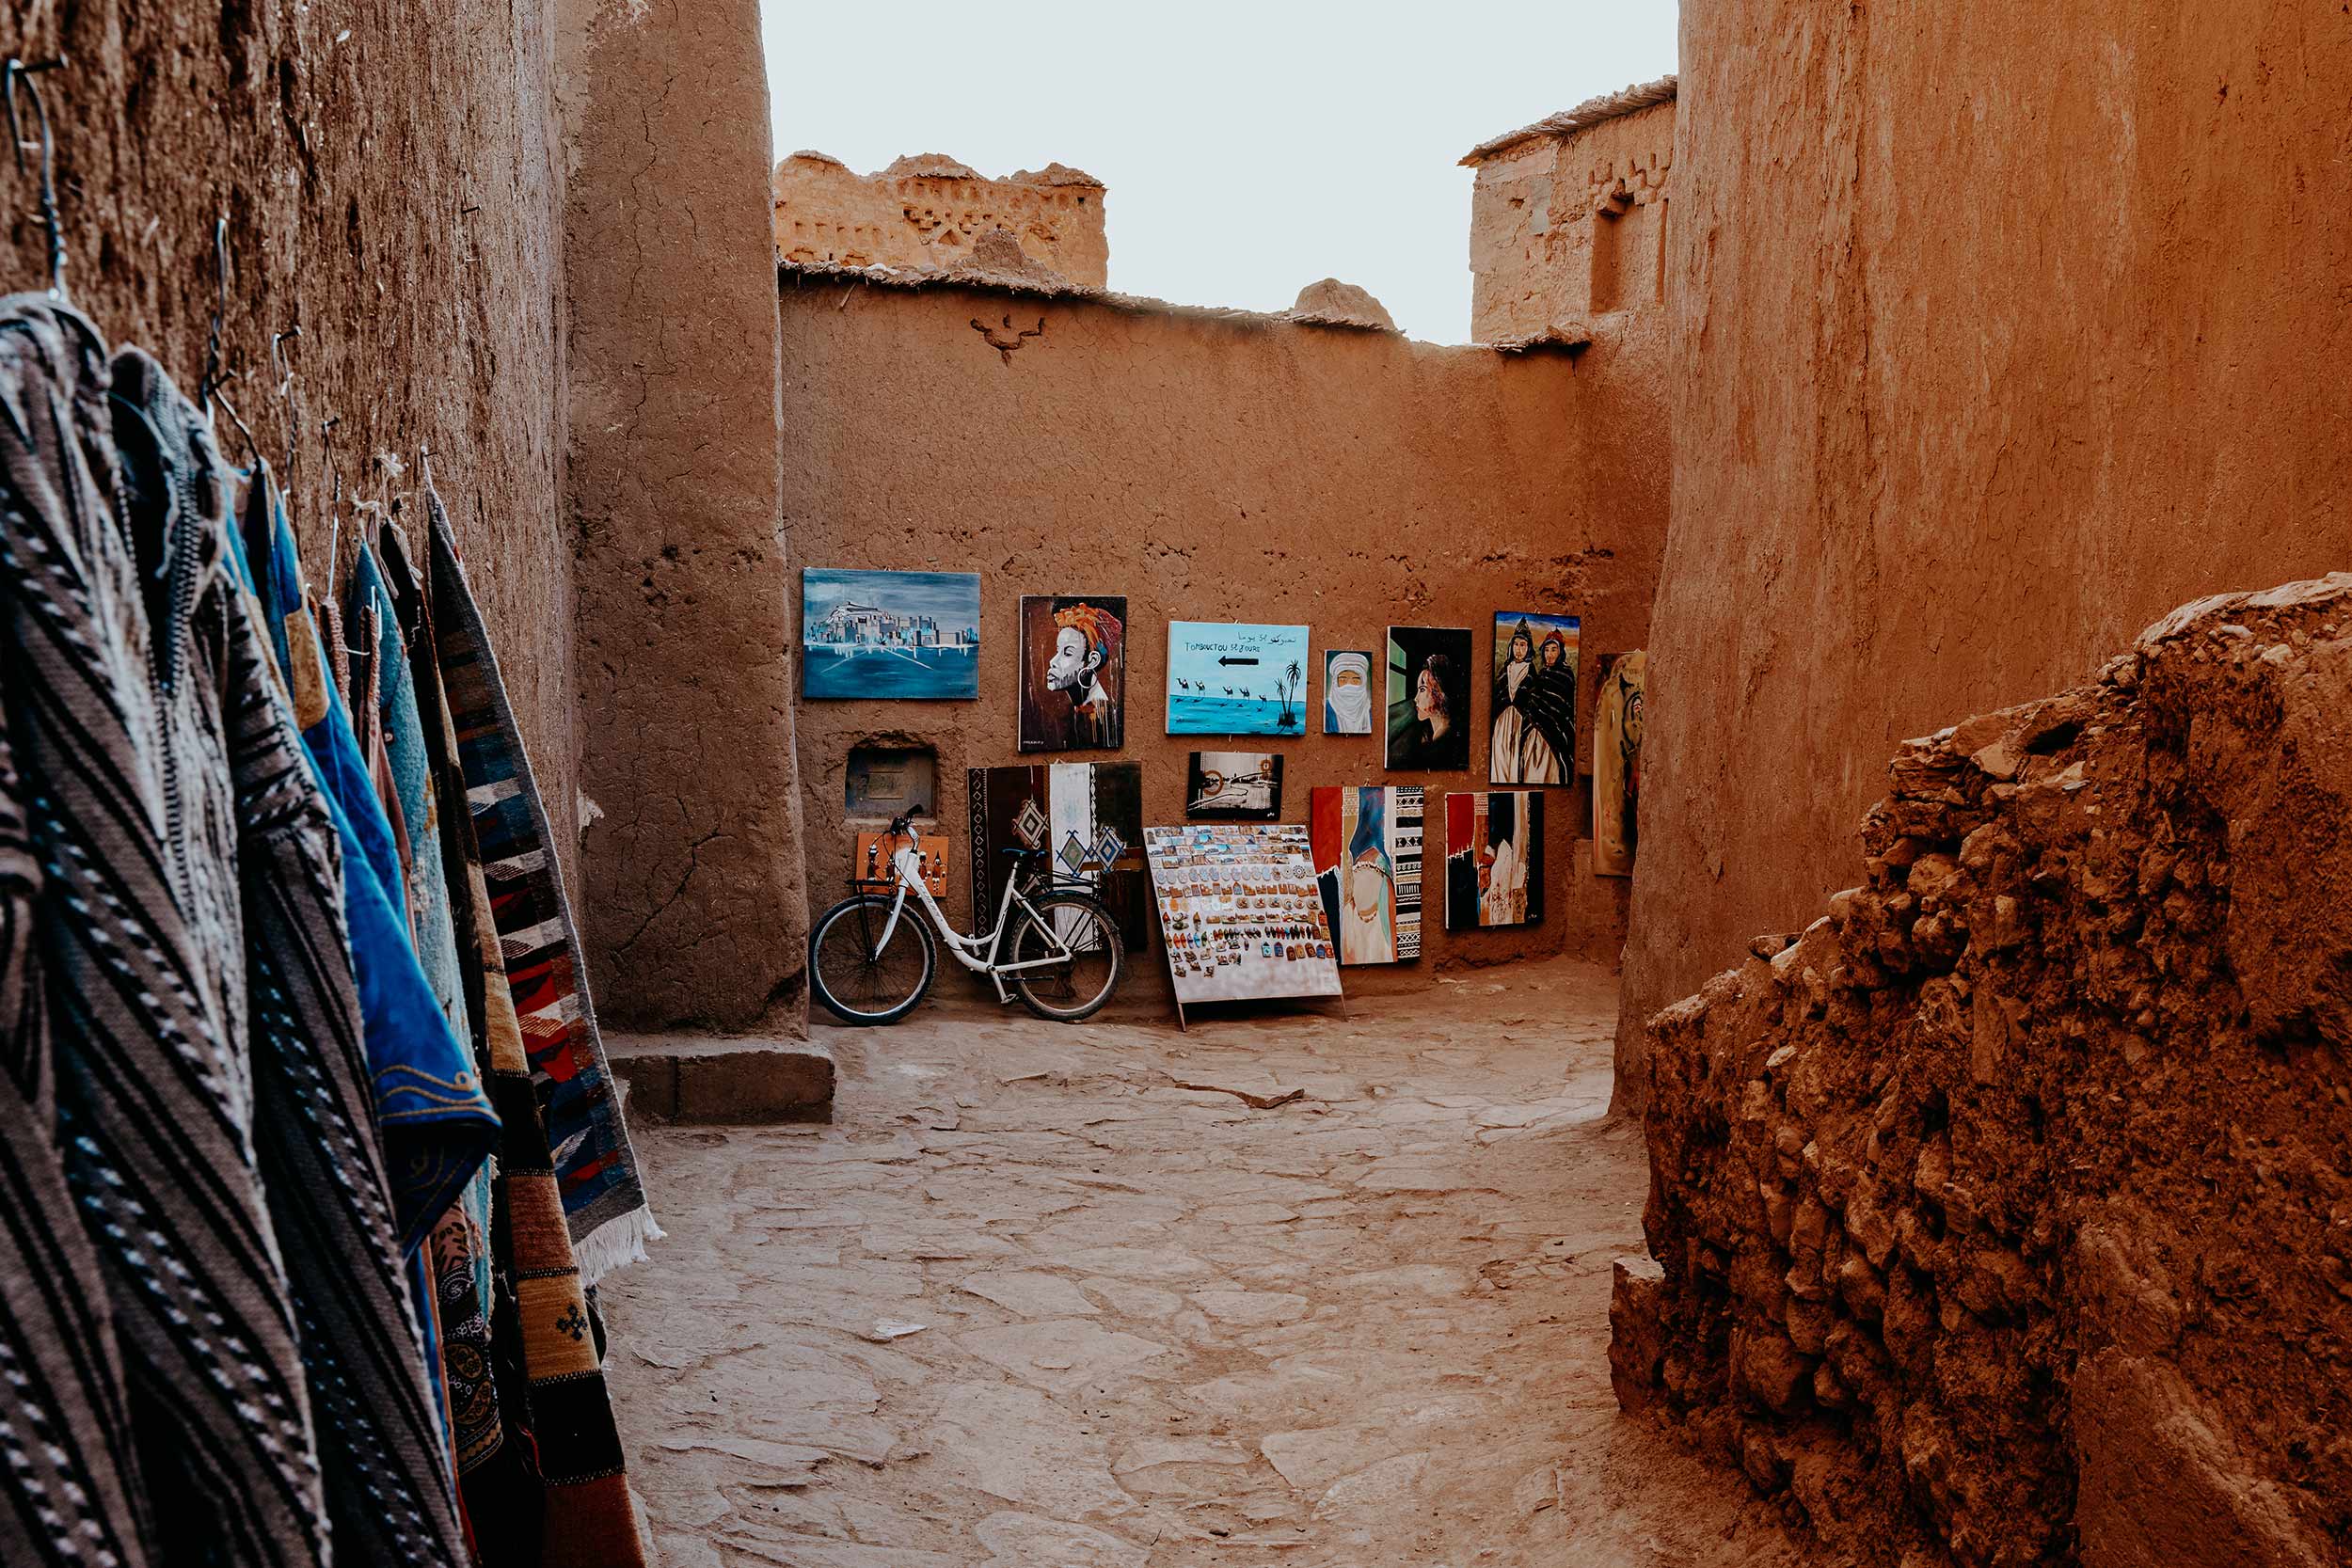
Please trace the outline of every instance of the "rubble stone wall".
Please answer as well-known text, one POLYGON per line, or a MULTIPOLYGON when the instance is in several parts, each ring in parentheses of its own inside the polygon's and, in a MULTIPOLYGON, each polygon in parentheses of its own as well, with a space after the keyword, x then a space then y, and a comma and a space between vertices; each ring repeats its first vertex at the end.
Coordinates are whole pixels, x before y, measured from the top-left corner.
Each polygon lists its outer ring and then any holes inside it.
POLYGON ((1612 1315, 1619 1402, 1670 1423, 1864 1563, 2280 1566, 2352 1558, 2352 574, 2272 590, 2191 603, 2158 623, 2091 685, 1905 743, 1862 832, 1864 879, 1798 937, 1757 938, 1749 960, 1654 1018, 1646 1064, 1649 1259, 1622 1261, 1612 1315))

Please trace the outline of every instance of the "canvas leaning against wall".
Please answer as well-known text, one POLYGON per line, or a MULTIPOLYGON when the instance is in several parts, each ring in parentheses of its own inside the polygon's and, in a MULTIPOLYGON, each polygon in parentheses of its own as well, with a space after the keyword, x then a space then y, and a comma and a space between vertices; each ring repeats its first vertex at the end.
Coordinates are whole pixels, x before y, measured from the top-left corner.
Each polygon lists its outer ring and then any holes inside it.
POLYGON ((1278 752, 1193 752, 1189 760, 1185 816, 1198 819, 1241 819, 1269 821, 1280 816, 1283 759, 1278 752))
POLYGON ((1149 855, 1171 977, 1178 1004, 1341 994, 1326 908, 1311 867, 1306 830, 1296 825, 1196 825, 1148 828, 1149 855))
POLYGON ((1117 595, 1024 596, 1021 601, 1019 751, 1119 750, 1123 744, 1126 600, 1117 595))
POLYGON ((1376 664, 1372 654, 1365 651, 1327 650, 1324 661, 1324 730, 1327 735, 1369 736, 1374 733, 1373 674, 1376 664))
POLYGON ((1469 629, 1391 626, 1388 635, 1386 689, 1388 702, 1386 765, 1391 770, 1416 771, 1465 770, 1470 767, 1472 634, 1469 629))
POLYGON ((1564 786, 1575 784, 1576 727, 1581 618, 1527 611, 1501 611, 1495 617, 1489 740, 1489 783, 1564 786))
POLYGON ((811 699, 976 699, 978 694, 980 582, 977 573, 878 571, 809 568, 803 572, 803 696, 811 699))
POLYGON ((1530 925, 1543 918, 1543 826, 1545 797, 1537 792, 1451 792, 1445 797, 1446 847, 1445 927, 1450 931, 1530 925))
POLYGON ((1131 953, 1141 952, 1149 927, 1141 816, 1141 769, 1139 764, 1078 762, 968 769, 969 833, 966 849, 977 929, 993 923, 1007 882, 1017 867, 1090 888, 1113 912, 1131 953), (1010 847, 1045 850, 1044 861, 1024 861, 1001 852, 1010 847))
POLYGON ((1301 736, 1305 733, 1305 683, 1309 656, 1309 628, 1304 626, 1171 622, 1169 628, 1167 733, 1170 735, 1301 736))
POLYGON ((1381 964, 1416 959, 1420 952, 1423 791, 1414 786, 1324 786, 1313 790, 1311 804, 1311 842, 1319 888, 1343 965, 1381 964))
POLYGON ((1600 876, 1630 877, 1638 845, 1638 815, 1646 680, 1646 652, 1637 650, 1623 654, 1597 656, 1599 685, 1594 727, 1594 871, 1600 876))

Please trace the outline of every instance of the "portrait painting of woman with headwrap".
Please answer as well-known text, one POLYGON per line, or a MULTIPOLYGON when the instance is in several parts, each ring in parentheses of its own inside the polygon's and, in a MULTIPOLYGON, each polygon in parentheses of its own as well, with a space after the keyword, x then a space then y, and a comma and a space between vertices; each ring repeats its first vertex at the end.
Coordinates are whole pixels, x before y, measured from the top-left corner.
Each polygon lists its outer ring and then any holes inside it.
POLYGON ((1388 641, 1388 730, 1386 765, 1391 770, 1429 771, 1466 769, 1470 765, 1472 632, 1459 628, 1391 626, 1388 641))
POLYGON ((1019 749, 1024 752, 1120 749, 1123 743, 1123 672, 1125 601, 1121 596, 1023 596, 1019 749))
POLYGON ((1373 661, 1369 652, 1327 650, 1324 732, 1330 735, 1367 736, 1373 733, 1373 706, 1370 678, 1373 661))
POLYGON ((1495 669, 1490 729, 1489 779, 1496 784, 1566 784, 1574 782, 1580 618, 1502 611, 1495 620, 1495 669))

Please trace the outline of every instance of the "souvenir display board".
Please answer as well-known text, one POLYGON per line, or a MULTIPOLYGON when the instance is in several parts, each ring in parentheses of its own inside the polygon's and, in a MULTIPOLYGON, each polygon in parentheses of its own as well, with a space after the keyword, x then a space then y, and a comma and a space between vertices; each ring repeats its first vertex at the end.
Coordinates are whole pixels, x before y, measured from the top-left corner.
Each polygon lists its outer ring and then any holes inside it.
POLYGON ((809 699, 971 699, 978 697, 980 580, 975 573, 905 572, 811 568, 803 571, 803 694, 809 699))
POLYGON ((1545 798, 1540 792, 1450 792, 1445 798, 1446 842, 1445 926, 1449 931, 1534 924, 1543 916, 1543 825, 1545 798))
MULTIPOLYGON (((897 886, 892 859, 906 841, 902 836, 880 832, 858 832, 851 877, 863 886, 887 892, 897 886)), ((934 898, 945 898, 947 885, 947 843, 945 833, 935 830, 920 835, 923 881, 934 898)))
POLYGON ((1594 728, 1594 870, 1597 875, 1630 877, 1638 843, 1638 815, 1646 680, 1646 652, 1638 650, 1628 653, 1597 656, 1599 686, 1594 728))
POLYGON ((1200 1003, 1340 995, 1342 989, 1327 911, 1314 877, 1307 832, 1295 824, 1199 823, 1146 830, 1151 872, 1181 1022, 1183 1006, 1200 1003))
POLYGON ((1574 784, 1577 752, 1576 720, 1581 627, 1579 617, 1502 610, 1495 616, 1489 740, 1489 783, 1532 785, 1574 784))
POLYGON ((1269 752, 1198 752, 1190 753, 1185 813, 1187 818, 1272 820, 1280 816, 1283 762, 1281 754, 1269 752))
POLYGON ((1170 735, 1257 735, 1295 736, 1305 735, 1309 628, 1305 626, 1170 622, 1169 630, 1167 733, 1170 735))
POLYGON ((1018 749, 1024 752, 1120 749, 1123 743, 1126 601, 1120 595, 1069 595, 1021 598, 1021 656, 1018 749))
POLYGON ((1089 884, 1115 916, 1131 953, 1141 951, 1149 929, 1141 819, 1141 768, 1136 763, 1058 763, 1036 766, 975 768, 968 771, 970 822, 968 850, 976 929, 994 921, 1005 886, 1019 862, 998 851, 1008 847, 1046 848, 1056 879, 1089 884))
POLYGON ((1387 694, 1386 767, 1392 771, 1464 770, 1470 765, 1471 665, 1475 638, 1468 628, 1391 626, 1388 633, 1386 689, 1387 694))
POLYGON ((1325 786, 1311 791, 1310 837, 1319 889, 1343 966, 1415 960, 1420 953, 1423 793, 1418 786, 1325 786))

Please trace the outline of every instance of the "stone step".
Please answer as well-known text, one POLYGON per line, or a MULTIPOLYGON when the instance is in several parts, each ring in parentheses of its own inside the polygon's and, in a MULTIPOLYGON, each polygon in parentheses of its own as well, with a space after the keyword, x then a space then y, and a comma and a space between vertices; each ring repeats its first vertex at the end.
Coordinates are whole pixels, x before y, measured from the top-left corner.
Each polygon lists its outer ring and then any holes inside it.
POLYGON ((803 1040, 689 1034, 605 1034, 602 1040, 612 1070, 628 1086, 629 1115, 674 1123, 756 1123, 831 1121, 836 1074, 834 1057, 824 1047, 803 1040))

